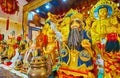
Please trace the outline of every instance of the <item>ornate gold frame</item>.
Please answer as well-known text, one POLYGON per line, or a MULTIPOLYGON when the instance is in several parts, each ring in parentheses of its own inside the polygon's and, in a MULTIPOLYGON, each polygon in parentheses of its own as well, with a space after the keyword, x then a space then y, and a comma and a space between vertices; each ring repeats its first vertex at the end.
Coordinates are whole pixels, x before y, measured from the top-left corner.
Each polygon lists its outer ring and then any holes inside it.
POLYGON ((27 17, 28 19, 28 14, 31 10, 36 9, 36 8, 41 6, 46 3, 52 1, 50 0, 35 0, 23 6, 23 20, 22 25, 23 23, 23 27, 24 39, 25 37, 25 36, 28 32, 28 26, 27 23, 28 25, 28 21, 27 17))

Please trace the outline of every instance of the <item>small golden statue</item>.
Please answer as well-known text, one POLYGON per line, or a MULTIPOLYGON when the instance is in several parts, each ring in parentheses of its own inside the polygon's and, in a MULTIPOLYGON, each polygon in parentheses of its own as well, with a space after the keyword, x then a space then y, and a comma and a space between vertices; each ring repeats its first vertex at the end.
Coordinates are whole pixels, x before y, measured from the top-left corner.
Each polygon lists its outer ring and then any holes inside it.
POLYGON ((113 2, 109 0, 100 0, 91 10, 91 17, 94 17, 95 19, 95 20, 92 25, 91 31, 92 43, 93 45, 97 43, 96 42, 100 41, 101 43, 102 39, 106 38, 107 31, 107 27, 111 26, 110 25, 110 19, 111 15, 115 13, 116 11, 115 10, 117 7, 117 5, 113 2))
MULTIPOLYGON (((45 49, 45 46, 43 50, 44 52, 44 53, 46 56, 51 55, 51 58, 54 64, 55 64, 55 62, 57 55, 56 56, 57 52, 57 45, 55 39, 55 35, 54 30, 53 32, 50 28, 47 34, 48 36, 48 43, 45 49)), ((48 57, 48 59, 49 59, 49 58, 48 57)))
POLYGON ((12 31, 8 37, 7 43, 8 47, 8 49, 5 55, 9 58, 7 59, 11 59, 15 54, 15 51, 14 46, 16 42, 15 37, 15 31, 12 31))
POLYGON ((101 7, 103 8, 100 8, 98 13, 99 19, 94 22, 93 22, 91 31, 91 35, 93 44, 97 42, 97 41, 101 41, 101 39, 106 37, 106 32, 107 34, 106 30, 109 25, 110 27, 109 19, 106 17, 108 17, 107 13, 108 15, 108 11, 106 7, 102 6, 101 7))

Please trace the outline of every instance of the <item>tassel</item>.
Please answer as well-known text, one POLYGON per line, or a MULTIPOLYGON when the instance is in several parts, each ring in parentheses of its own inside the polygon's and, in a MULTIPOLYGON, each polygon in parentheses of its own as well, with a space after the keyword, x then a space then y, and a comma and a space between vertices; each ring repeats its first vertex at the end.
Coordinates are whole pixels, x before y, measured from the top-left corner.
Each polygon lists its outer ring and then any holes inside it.
POLYGON ((9 28, 9 16, 6 23, 6 30, 10 29, 9 28))

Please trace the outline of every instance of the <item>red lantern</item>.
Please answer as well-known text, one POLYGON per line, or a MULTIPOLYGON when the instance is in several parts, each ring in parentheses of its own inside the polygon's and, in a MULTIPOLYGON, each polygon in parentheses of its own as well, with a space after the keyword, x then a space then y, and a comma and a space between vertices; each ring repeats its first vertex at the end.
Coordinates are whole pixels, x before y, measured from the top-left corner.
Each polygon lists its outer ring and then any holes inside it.
POLYGON ((2 11, 8 14, 15 14, 16 10, 17 12, 19 8, 18 5, 18 1, 16 0, 0 0, 0 4, 2 11))

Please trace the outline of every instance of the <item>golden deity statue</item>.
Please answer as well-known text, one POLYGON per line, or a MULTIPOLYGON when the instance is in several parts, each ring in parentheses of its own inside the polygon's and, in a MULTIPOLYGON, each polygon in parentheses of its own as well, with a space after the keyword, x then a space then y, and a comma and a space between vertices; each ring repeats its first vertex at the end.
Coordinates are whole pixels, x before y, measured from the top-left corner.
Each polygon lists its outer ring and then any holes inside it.
POLYGON ((8 46, 8 49, 6 55, 8 58, 9 59, 10 59, 15 55, 15 51, 14 46, 16 42, 15 37, 15 31, 12 31, 10 35, 9 34, 7 42, 8 46))
POLYGON ((95 21, 93 22, 91 30, 92 44, 94 44, 99 41, 101 42, 104 37, 105 39, 107 32, 107 27, 111 26, 110 25, 110 18, 112 14, 116 13, 115 8, 116 10, 117 5, 111 1, 109 0, 101 0, 95 5, 94 6, 91 10, 91 16, 95 18, 95 21))
POLYGON ((119 73, 120 73, 118 68, 120 65, 118 62, 119 58, 119 45, 120 47, 119 40, 119 24, 118 19, 117 19, 119 14, 120 13, 116 12, 117 6, 118 5, 110 0, 101 0, 91 9, 91 13, 95 19, 95 20, 92 25, 91 32, 92 44, 95 45, 96 45, 97 42, 100 42, 100 46, 102 46, 102 47, 103 48, 99 48, 99 50, 96 48, 94 48, 96 52, 100 53, 102 57, 102 58, 104 61, 104 69, 103 67, 104 71, 103 76, 102 78, 117 78, 119 73), (117 69, 118 71, 115 70, 117 69), (117 13, 118 15, 116 15, 117 13), (103 46, 101 45, 105 45, 103 46))
POLYGON ((108 12, 107 8, 103 7, 101 8, 100 8, 98 13, 99 17, 99 19, 94 22, 93 21, 91 32, 92 40, 93 44, 96 43, 96 42, 101 40, 101 39, 106 37, 106 32, 107 34, 106 29, 109 25, 110 27, 109 19, 107 18, 108 14, 108 12))
MULTIPOLYGON (((80 13, 77 12, 73 13, 70 17, 71 21, 70 19, 69 30, 68 38, 64 37, 65 34, 63 33, 66 33, 61 30, 62 36, 62 37, 66 39, 62 39, 63 41, 61 42, 63 42, 61 50, 61 58, 62 56, 61 66, 59 70, 57 71, 63 72, 67 75, 71 75, 81 77, 81 76, 85 78, 89 77, 90 75, 94 78, 90 72, 90 70, 94 69, 93 68, 92 63, 92 59, 93 53, 91 52, 93 52, 91 48, 91 42, 90 44, 89 40, 85 39, 85 41, 83 37, 84 37, 83 30, 85 25, 83 21, 84 19, 83 15, 80 13), (81 72, 88 72, 85 74, 79 72, 81 72), (65 67, 65 71, 64 69, 65 67), (68 44, 65 44, 66 43, 68 44)), ((61 75, 60 78, 62 78, 61 75)))
MULTIPOLYGON (((46 47, 46 49, 44 46, 43 51, 47 58, 49 54, 51 56, 50 60, 51 58, 54 64, 55 62, 55 60, 57 56, 56 57, 57 47, 55 38, 55 34, 53 30, 49 29, 47 33, 48 39, 48 43, 46 47)), ((48 57, 48 59, 49 59, 49 58, 48 57)))

